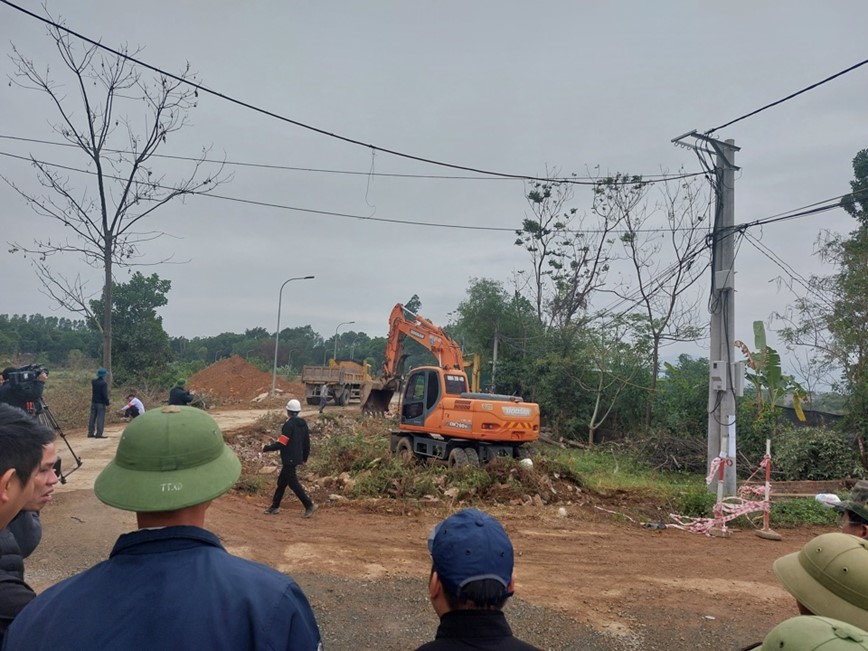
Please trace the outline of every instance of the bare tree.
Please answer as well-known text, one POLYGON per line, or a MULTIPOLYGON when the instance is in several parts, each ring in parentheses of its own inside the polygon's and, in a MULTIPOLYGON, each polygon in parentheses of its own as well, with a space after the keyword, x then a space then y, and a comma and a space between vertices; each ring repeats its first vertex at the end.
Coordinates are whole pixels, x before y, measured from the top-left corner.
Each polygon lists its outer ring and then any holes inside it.
POLYGON ((678 341, 693 341, 703 336, 704 328, 699 325, 698 296, 688 299, 687 293, 703 275, 709 263, 705 238, 708 226, 709 201, 701 180, 683 180, 659 184, 660 196, 653 204, 649 197, 650 186, 634 176, 631 183, 622 182, 628 178, 618 175, 597 184, 598 200, 619 216, 623 234, 620 238, 631 266, 635 283, 614 284, 614 291, 621 299, 637 306, 638 313, 642 315, 650 345, 650 387, 645 412, 645 425, 650 425, 660 363, 660 350, 665 344, 678 341), (665 225, 659 226, 661 212, 665 217, 665 225))
POLYGON ((614 242, 611 233, 618 223, 618 216, 594 202, 592 212, 595 217, 591 226, 585 227, 588 218, 567 205, 573 197, 573 187, 567 182, 535 182, 526 196, 533 216, 523 219, 522 228, 516 231, 517 238, 515 244, 524 248, 530 253, 533 272, 532 297, 539 321, 563 329, 570 325, 587 307, 591 293, 602 287, 611 262, 611 252, 614 242))
POLYGON ((140 70, 126 58, 126 47, 120 53, 125 56, 106 55, 99 46, 80 43, 61 28, 51 26, 48 31, 63 64, 61 69, 71 85, 67 86, 54 78, 48 65, 44 70, 13 46, 11 83, 46 94, 60 118, 52 127, 56 134, 83 152, 93 182, 76 190, 56 165, 30 157, 43 191, 31 194, 9 178, 2 177, 39 214, 61 223, 67 236, 62 240, 36 238, 30 247, 11 242, 12 250, 33 257, 36 271, 47 294, 65 308, 84 317, 101 331, 103 342, 103 365, 110 370, 112 361, 112 281, 115 268, 143 265, 141 248, 166 233, 144 230, 144 220, 174 198, 214 189, 228 178, 222 176, 223 165, 208 175, 203 171, 207 150, 192 165, 192 170, 180 181, 169 181, 153 167, 153 157, 171 135, 186 126, 188 112, 197 106, 198 91, 187 82, 196 80, 188 65, 176 78, 161 75, 154 79, 143 79, 140 70), (97 293, 87 294, 87 283, 79 276, 69 278, 51 268, 50 258, 67 253, 76 256, 102 273, 102 315, 92 313, 91 300, 97 293))

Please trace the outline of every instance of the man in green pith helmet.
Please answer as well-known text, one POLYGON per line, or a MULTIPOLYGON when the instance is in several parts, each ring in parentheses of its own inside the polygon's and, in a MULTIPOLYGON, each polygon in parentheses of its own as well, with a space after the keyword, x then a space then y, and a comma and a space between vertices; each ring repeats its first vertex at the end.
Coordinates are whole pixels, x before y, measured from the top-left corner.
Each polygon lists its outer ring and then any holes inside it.
POLYGON ((173 651, 196 649, 259 649, 320 651, 322 647, 317 623, 307 598, 293 579, 267 566, 228 554, 214 534, 204 528, 206 511, 214 500, 229 490, 240 476, 241 462, 226 444, 217 423, 205 411, 185 406, 169 406, 144 412, 124 429, 115 456, 97 477, 94 487, 95 495, 108 506, 136 513, 138 530, 121 535, 107 560, 44 591, 21 612, 10 627, 4 648, 26 651, 70 651, 80 649, 159 649, 173 651))

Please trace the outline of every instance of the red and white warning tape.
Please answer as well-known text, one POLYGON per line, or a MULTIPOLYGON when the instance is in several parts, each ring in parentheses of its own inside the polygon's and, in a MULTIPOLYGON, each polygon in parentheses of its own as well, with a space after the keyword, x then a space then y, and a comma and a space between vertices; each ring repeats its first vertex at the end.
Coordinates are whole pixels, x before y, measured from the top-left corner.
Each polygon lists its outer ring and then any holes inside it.
MULTIPOLYGON (((749 483, 760 471, 764 471, 770 467, 771 459, 767 454, 754 472, 742 486, 737 489, 737 495, 724 498, 713 506, 714 518, 694 518, 677 514, 670 514, 670 518, 674 520, 676 524, 670 524, 666 526, 700 534, 710 535, 710 530, 717 528, 725 532, 727 528, 726 523, 739 517, 750 513, 761 512, 768 513, 770 509, 770 499, 765 496, 771 493, 768 480, 762 485, 753 485, 749 483), (751 499, 757 494, 763 499, 751 499)), ((711 463, 709 473, 706 478, 706 484, 710 485, 717 474, 724 459, 717 457, 711 463)))

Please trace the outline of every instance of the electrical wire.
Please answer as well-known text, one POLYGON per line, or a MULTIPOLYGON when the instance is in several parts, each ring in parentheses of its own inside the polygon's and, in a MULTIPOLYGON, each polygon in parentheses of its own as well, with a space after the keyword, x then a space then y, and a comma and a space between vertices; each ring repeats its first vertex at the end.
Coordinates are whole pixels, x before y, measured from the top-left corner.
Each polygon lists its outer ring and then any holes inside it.
POLYGON ((823 295, 816 292, 815 288, 811 286, 810 282, 784 261, 768 247, 762 243, 759 239, 746 232, 744 234, 747 241, 759 252, 782 270, 786 274, 806 291, 819 301, 825 304, 830 311, 834 308, 834 304, 823 295))
POLYGON ((501 178, 548 183, 578 184, 569 177, 551 178, 519 174, 499 172, 441 161, 375 145, 317 127, 279 114, 202 85, 182 76, 176 75, 128 54, 105 45, 51 20, 28 10, 8 0, 0 0, 4 4, 53 28, 71 35, 95 47, 202 92, 219 98, 247 109, 281 121, 349 144, 367 148, 397 157, 430 165, 501 178))
MULTIPOLYGON (((236 161, 154 153, 152 157, 172 160, 189 161, 243 167, 340 175, 416 179, 488 181, 507 181, 512 182, 525 180, 511 177, 455 175, 443 175, 377 172, 291 166, 274 164, 236 161)), ((675 175, 661 174, 641 175, 642 183, 646 184, 685 179, 704 175, 703 171, 675 175)), ((0 139, 61 147, 81 149, 79 145, 73 143, 53 141, 15 136, 7 134, 0 134, 0 139)), ((603 180, 592 177, 571 177, 571 182, 576 185, 596 186, 603 180)), ((130 155, 135 153, 125 150, 105 148, 104 152, 130 155)), ((632 174, 629 179, 613 180, 616 185, 634 183, 632 174)), ((554 178, 552 182, 561 182, 554 178)))
POLYGON ((783 98, 761 107, 709 130, 704 133, 708 135, 755 115, 768 109, 781 104, 837 78, 868 64, 868 58, 862 61, 836 73, 820 81, 806 87, 783 98))
MULTIPOLYGON (((394 219, 294 206, 263 201, 229 196, 220 194, 210 191, 191 191, 184 194, 201 196, 251 205, 312 214, 345 218, 365 221, 389 223, 413 226, 495 232, 504 232, 515 233, 518 229, 514 227, 478 226, 462 224, 450 224, 435 222, 394 219)), ((0 155, 23 161, 89 175, 96 176, 97 172, 43 160, 0 151, 0 155)), ((595 229, 583 229, 579 231, 566 230, 565 233, 602 233, 606 232, 616 234, 622 231, 595 229)), ((172 187, 150 182, 145 182, 155 189, 172 190, 177 189, 172 187)), ((645 233, 668 232, 672 229, 662 228, 658 229, 644 229, 636 231, 645 233)), ((124 182, 128 179, 102 173, 102 178, 124 182)))

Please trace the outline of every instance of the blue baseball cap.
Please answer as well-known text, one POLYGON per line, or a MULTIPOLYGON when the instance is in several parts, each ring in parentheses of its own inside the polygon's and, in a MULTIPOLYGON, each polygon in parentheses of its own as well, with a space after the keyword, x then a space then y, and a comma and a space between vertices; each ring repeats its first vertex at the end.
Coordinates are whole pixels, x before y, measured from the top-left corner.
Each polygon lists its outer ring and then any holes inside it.
POLYGON ((471 582, 488 579, 497 580, 507 591, 512 578, 514 559, 513 547, 502 525, 493 517, 477 509, 465 509, 450 516, 435 526, 428 538, 428 548, 436 571, 441 582, 448 593, 458 595, 460 590, 471 582))

